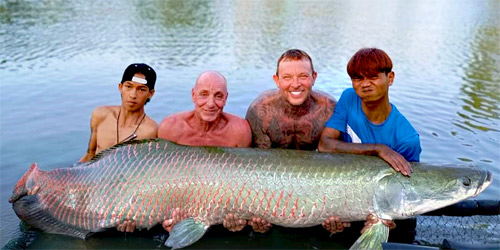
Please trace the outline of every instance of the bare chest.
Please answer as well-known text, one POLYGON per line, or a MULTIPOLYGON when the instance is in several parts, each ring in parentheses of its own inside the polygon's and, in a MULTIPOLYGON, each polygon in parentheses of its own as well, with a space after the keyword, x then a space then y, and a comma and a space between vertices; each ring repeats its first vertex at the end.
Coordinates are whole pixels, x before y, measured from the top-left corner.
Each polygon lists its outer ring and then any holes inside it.
POLYGON ((317 148, 322 131, 324 127, 324 124, 328 118, 315 114, 309 114, 304 116, 298 117, 283 115, 270 120, 267 130, 267 133, 271 141, 271 146, 273 147, 297 149, 310 150, 314 150, 317 148))

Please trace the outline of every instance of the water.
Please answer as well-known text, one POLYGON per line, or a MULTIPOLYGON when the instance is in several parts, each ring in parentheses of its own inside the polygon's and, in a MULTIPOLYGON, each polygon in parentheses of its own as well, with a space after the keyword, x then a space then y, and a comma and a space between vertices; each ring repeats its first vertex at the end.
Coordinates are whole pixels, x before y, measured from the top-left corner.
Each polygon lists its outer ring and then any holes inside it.
MULTIPOLYGON (((190 90, 198 74, 205 70, 218 70, 227 77, 230 96, 225 110, 243 117, 251 101, 262 91, 275 87, 272 77, 278 57, 289 48, 301 48, 310 54, 318 74, 314 89, 326 91, 337 98, 351 83, 344 69, 350 56, 361 47, 380 47, 393 58, 396 80, 390 91, 390 99, 409 120, 420 134, 423 151, 420 159, 425 162, 470 164, 489 169, 496 178, 490 187, 478 199, 500 199, 500 95, 499 2, 495 0, 473 1, 277 1, 150 1, 128 0, 94 1, 28 1, 0 0, 0 221, 0 246, 20 234, 19 222, 7 200, 15 183, 34 161, 43 169, 68 166, 78 160, 86 151, 89 135, 89 119, 93 108, 103 105, 118 105, 120 101, 117 85, 126 66, 135 62, 144 62, 154 67, 158 75, 155 95, 145 110, 158 123, 167 115, 192 108, 190 90)), ((74 243, 73 248, 154 247, 153 243, 143 244, 139 237, 129 236, 122 245, 123 237, 116 237, 108 244, 74 243)), ((61 238, 44 235, 35 239, 34 246, 60 247, 61 238)), ((218 240, 232 246, 236 243, 248 241, 248 231, 235 241, 229 237, 218 240)), ((277 246, 286 246, 285 241, 297 242, 286 238, 273 243, 277 246)), ((296 243, 299 248, 315 246, 296 243)), ((65 242, 74 242, 63 237, 65 242)))

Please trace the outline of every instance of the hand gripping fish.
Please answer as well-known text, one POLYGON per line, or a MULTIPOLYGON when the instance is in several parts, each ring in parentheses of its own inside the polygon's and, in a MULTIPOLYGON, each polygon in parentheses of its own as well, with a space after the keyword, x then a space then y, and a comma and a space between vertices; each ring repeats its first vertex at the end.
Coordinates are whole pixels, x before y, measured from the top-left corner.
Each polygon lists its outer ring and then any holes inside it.
MULTIPOLYGON (((343 221, 359 221, 371 214, 383 219, 404 219, 447 206, 479 194, 492 182, 491 173, 480 168, 469 167, 436 166, 423 163, 411 163, 414 171, 411 177, 406 177, 395 171, 384 161, 377 157, 345 154, 334 154, 295 150, 182 146, 165 140, 155 139, 123 143, 102 152, 89 162, 77 167, 42 171, 34 163, 16 184, 10 201, 18 217, 29 224, 46 232, 77 237, 84 239, 92 233, 115 227, 126 220, 135 221, 137 228, 150 228, 170 217, 173 210, 177 208, 188 214, 188 218, 175 225, 165 245, 175 248, 181 248, 192 244, 202 237, 210 225, 221 224, 228 213, 232 213, 241 218, 261 217, 274 224, 286 227, 308 227, 318 225, 331 216, 337 216, 343 221), (36 185, 41 189, 36 195, 26 195, 36 185)), ((389 230, 381 224, 363 234, 353 248, 381 248, 381 242, 387 240, 389 230)))

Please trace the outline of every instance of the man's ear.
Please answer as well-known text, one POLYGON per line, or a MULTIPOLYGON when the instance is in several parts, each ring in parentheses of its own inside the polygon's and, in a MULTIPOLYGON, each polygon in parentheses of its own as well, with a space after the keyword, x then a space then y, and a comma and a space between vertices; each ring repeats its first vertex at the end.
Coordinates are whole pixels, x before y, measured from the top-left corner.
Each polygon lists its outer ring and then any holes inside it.
POLYGON ((313 86, 314 86, 316 78, 317 78, 317 73, 315 70, 312 75, 313 79, 312 87, 313 86))
POLYGON ((192 101, 195 102, 195 90, 193 87, 191 91, 192 101))
POLYGON ((393 83, 395 78, 395 73, 392 71, 388 73, 389 82, 389 86, 392 86, 393 83))
POLYGON ((279 88, 279 76, 277 75, 273 75, 273 79, 277 87, 279 88))
POLYGON ((155 92, 154 88, 153 90, 151 90, 149 91, 150 95, 149 98, 150 100, 153 96, 155 92))

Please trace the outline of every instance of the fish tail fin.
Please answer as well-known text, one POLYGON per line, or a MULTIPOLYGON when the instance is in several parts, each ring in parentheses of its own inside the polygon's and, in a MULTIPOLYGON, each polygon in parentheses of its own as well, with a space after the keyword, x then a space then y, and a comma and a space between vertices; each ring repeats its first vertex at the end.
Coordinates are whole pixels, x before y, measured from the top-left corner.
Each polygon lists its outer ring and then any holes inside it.
POLYGON ((90 231, 75 227, 71 225, 65 223, 55 218, 49 213, 44 208, 43 204, 40 203, 38 197, 34 195, 28 195, 22 197, 14 202, 13 203, 13 208, 18 217, 30 225, 41 230, 45 232, 66 235, 79 238, 84 239, 90 234, 90 231))
POLYGON ((382 250, 382 243, 387 242, 389 234, 389 228, 380 221, 374 224, 361 235, 351 247, 349 250, 373 249, 377 249, 382 250))
POLYGON ((37 176, 40 171, 37 164, 33 163, 29 169, 21 178, 16 184, 14 188, 12 196, 8 199, 11 204, 23 196, 27 194, 28 189, 26 188, 31 188, 32 184, 33 186, 32 180, 33 180, 32 176, 37 176))
POLYGON ((165 245, 173 249, 182 248, 190 245, 194 243, 200 239, 205 233, 210 226, 205 225, 201 222, 196 222, 191 216, 181 221, 174 226, 171 233, 169 237, 165 243, 165 245))

